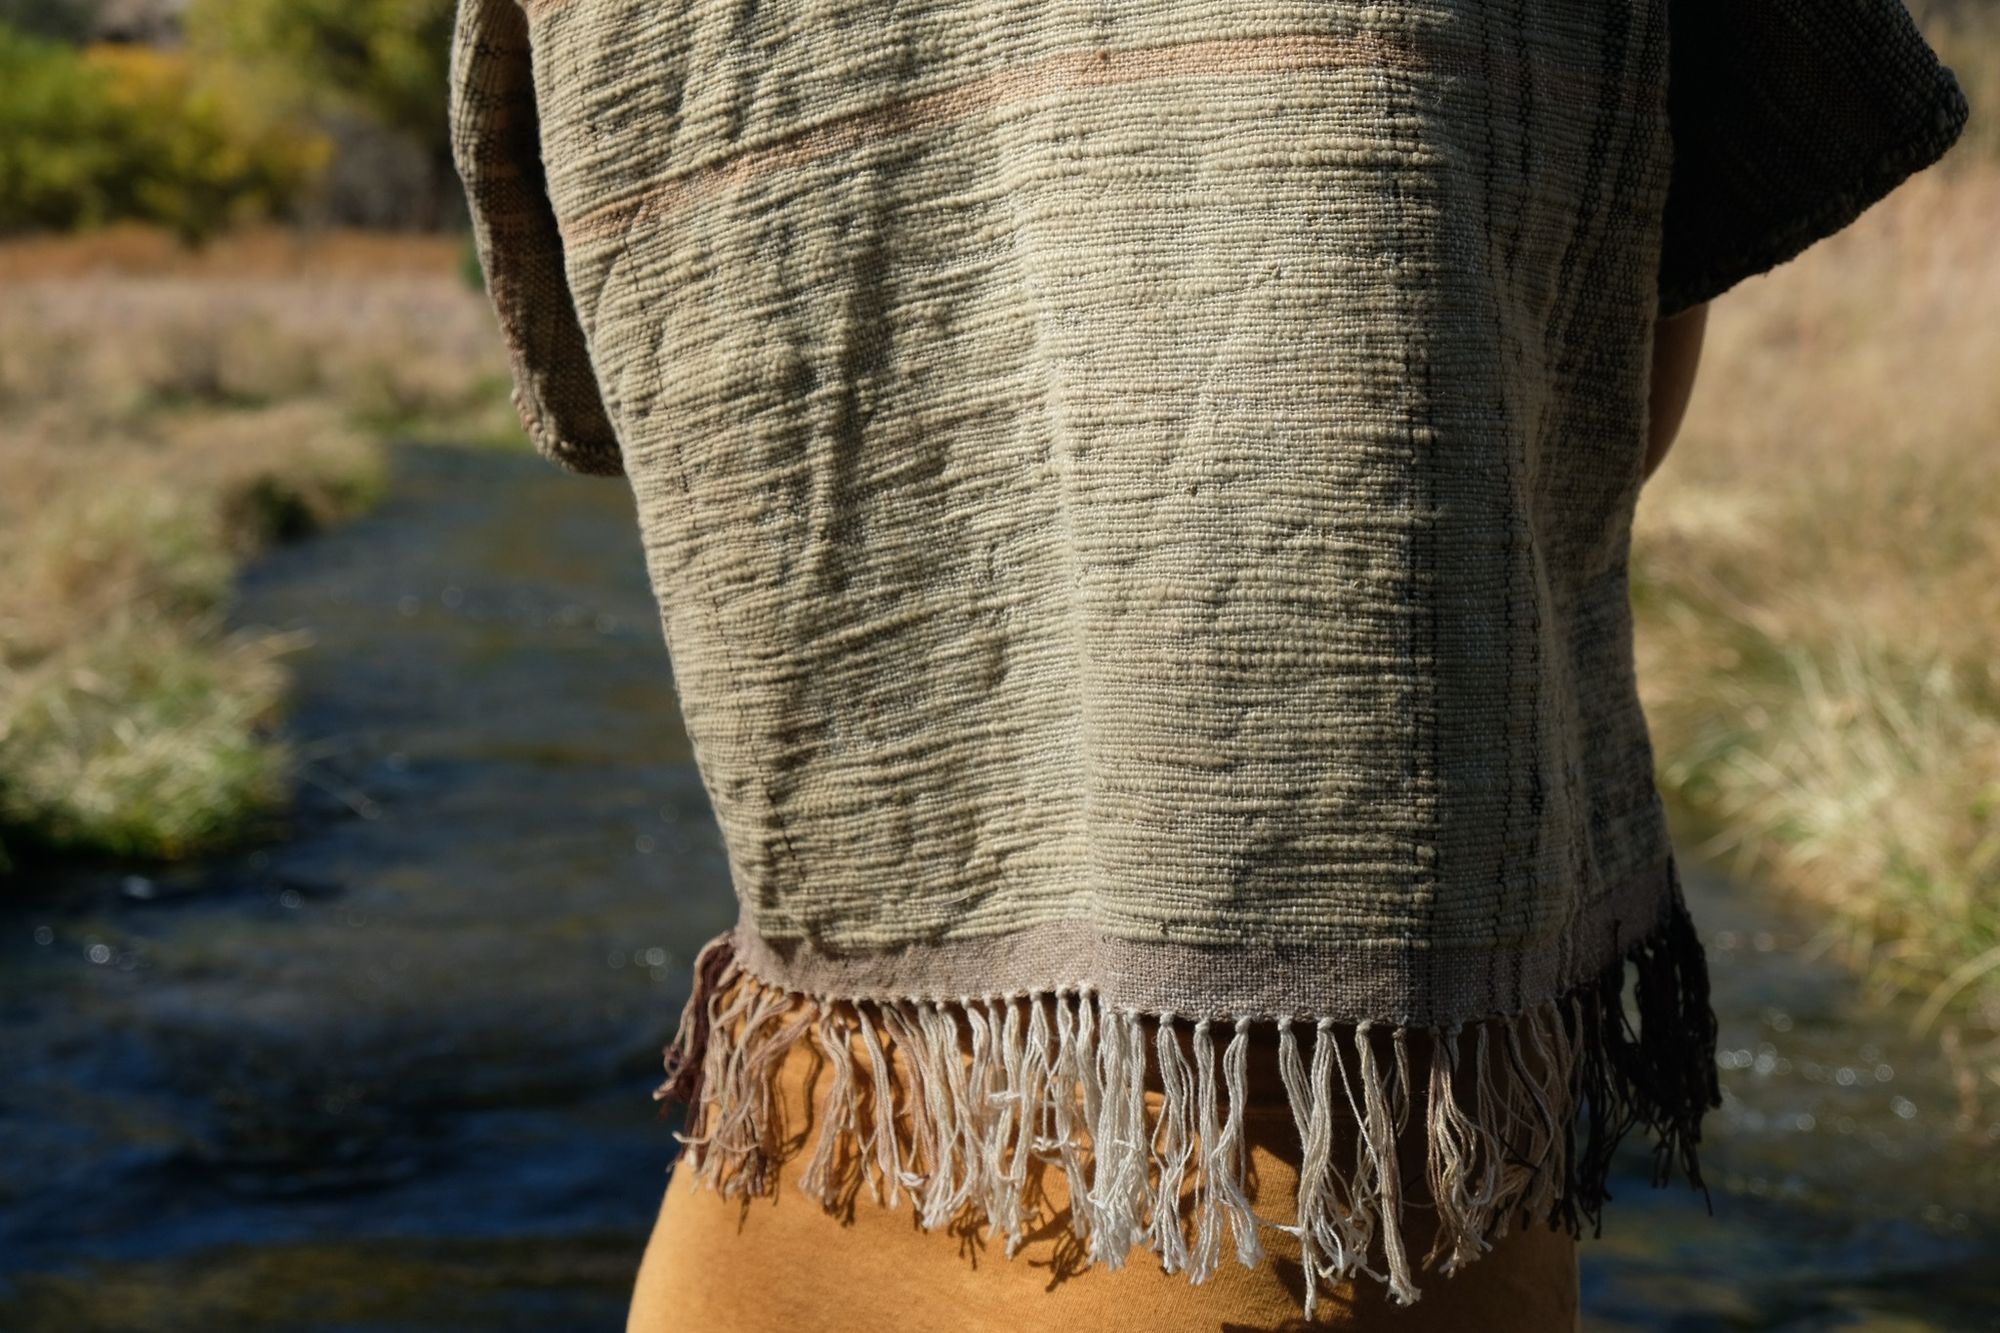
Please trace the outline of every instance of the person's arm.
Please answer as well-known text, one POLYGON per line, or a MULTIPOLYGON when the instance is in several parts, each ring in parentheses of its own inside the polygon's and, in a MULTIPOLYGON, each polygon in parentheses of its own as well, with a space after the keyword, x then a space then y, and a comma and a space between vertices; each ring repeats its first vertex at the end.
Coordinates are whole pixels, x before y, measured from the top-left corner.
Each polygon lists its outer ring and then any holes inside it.
POLYGON ((1653 345, 1647 447, 1642 480, 1649 479, 1666 455, 1681 426, 1692 391, 1705 330, 1708 301, 1704 301, 1657 321, 1653 345))

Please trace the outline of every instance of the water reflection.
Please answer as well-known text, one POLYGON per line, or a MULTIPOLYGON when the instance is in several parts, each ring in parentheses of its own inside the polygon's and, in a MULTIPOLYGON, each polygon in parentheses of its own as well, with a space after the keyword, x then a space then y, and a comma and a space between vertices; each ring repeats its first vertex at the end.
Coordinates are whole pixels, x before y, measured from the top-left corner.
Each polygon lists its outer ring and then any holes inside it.
POLYGON ((2000 1129, 1975 1115, 1940 1047, 1908 1037, 1908 1011, 1865 1008, 1853 984, 1812 956, 1810 922, 1696 869, 1685 877, 1708 946, 1722 1033, 1718 1051, 1725 1105, 1711 1117, 1702 1158, 1716 1198, 1713 1219, 1685 1191, 1652 1191, 1634 1179, 1607 1211, 1605 1236, 1585 1247, 1585 1293, 1592 1329, 1985 1330, 2000 1328, 2000 1159, 1993 1151, 2000 1129))

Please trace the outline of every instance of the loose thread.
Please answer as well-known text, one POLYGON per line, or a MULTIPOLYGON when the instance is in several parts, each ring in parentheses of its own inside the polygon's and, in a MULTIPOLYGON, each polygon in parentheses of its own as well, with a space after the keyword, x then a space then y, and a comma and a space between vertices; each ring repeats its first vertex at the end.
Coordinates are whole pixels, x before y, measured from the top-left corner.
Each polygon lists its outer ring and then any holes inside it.
POLYGON ((799 1189, 830 1210, 838 1205, 840 1183, 835 1174, 837 1148, 853 1134, 856 1117, 855 1076, 852 1051, 844 1022, 829 1009, 813 1026, 812 1034, 833 1073, 829 1088, 821 1105, 818 1120, 820 1126, 815 1149, 799 1179, 799 1189))
MULTIPOLYGON (((970 1209, 1015 1253, 1044 1218, 1030 1207, 1032 1165, 1060 1169, 1068 1183, 1069 1231, 1092 1262, 1116 1268, 1142 1245, 1168 1270, 1202 1282, 1219 1268, 1226 1226, 1239 1263, 1252 1267, 1265 1252, 1248 1185, 1248 1063, 1252 1018, 1233 1016, 1223 1050, 1211 1017, 1145 1016, 1085 988, 1009 998, 837 1001, 771 988, 743 968, 727 935, 704 946, 655 1097, 688 1108, 677 1139, 696 1178, 727 1196, 767 1192, 780 1162, 805 1146, 776 1090, 785 1055, 803 1042, 817 1048, 831 1080, 812 1117, 816 1131, 798 1186, 831 1210, 862 1189, 894 1208, 907 1196, 925 1228, 945 1227, 970 1209), (1148 1101, 1149 1073, 1160 1081, 1157 1110, 1148 1101)), ((1300 1242, 1308 1319, 1317 1308, 1322 1283, 1367 1276, 1404 1304, 1418 1299, 1417 1268, 1450 1273, 1483 1255, 1517 1217, 1601 1232, 1610 1154, 1627 1131, 1643 1126, 1653 1136, 1655 1184, 1679 1171, 1704 1192, 1697 1154, 1703 1112, 1720 1103, 1705 958, 1678 898, 1664 928, 1632 946, 1588 983, 1511 1017, 1431 1028, 1315 1017, 1309 1062, 1293 1015, 1276 1018, 1278 1068, 1299 1146, 1297 1208, 1281 1228, 1300 1242), (1420 1148, 1434 1241, 1419 1263, 1409 1249, 1401 1150, 1420 1148), (1352 1130, 1352 1154, 1341 1149, 1336 1120, 1352 1130), (1636 975, 1631 1009, 1623 999, 1628 970, 1636 975), (1411 1046, 1428 1060, 1419 1075, 1411 1046)))
POLYGON ((1193 1034, 1197 1110, 1202 1159, 1196 1178, 1197 1196, 1197 1227, 1189 1264, 1190 1277, 1198 1282, 1213 1274, 1219 1262, 1219 1236, 1221 1223, 1218 1198, 1220 1186, 1214 1166, 1214 1150, 1221 1136, 1215 1061, 1210 1021, 1204 1017, 1196 1022, 1193 1034))
POLYGON ((1221 1203, 1230 1221, 1239 1260, 1245 1267, 1255 1266, 1263 1254, 1257 1219, 1246 1194, 1247 1148, 1243 1134, 1247 1104, 1247 1056, 1250 1022, 1247 1017, 1236 1020, 1232 1037, 1225 1052, 1223 1064, 1228 1098, 1228 1110, 1215 1156, 1211 1159, 1210 1170, 1215 1175, 1221 1203))
POLYGON ((1193 1077, 1176 1032, 1175 1014, 1161 1014, 1155 1032, 1156 1059, 1163 1092, 1163 1103, 1156 1134, 1157 1182, 1148 1237, 1166 1272, 1171 1273, 1188 1268, 1189 1252, 1180 1209, 1181 1188, 1195 1151, 1189 1132, 1193 1077))

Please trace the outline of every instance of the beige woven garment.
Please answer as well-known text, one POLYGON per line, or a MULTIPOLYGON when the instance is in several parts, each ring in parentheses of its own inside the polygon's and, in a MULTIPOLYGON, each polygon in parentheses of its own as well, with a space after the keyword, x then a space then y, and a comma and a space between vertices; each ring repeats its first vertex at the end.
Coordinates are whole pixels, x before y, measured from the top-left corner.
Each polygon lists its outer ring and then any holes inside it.
POLYGON ((1966 103, 1895 1, 1279 0, 876 0, 462 0, 452 74, 454 141, 524 420, 538 448, 572 471, 624 475, 633 490, 684 717, 727 850, 741 918, 703 953, 659 1096, 685 1105, 688 1166, 721 1189, 761 1189, 778 1140, 768 1078, 788 1046, 815 1041, 831 1070, 806 1189, 832 1204, 858 1183, 938 1227, 970 1214, 1015 1245, 1036 1220, 1022 1181, 1037 1156, 1071 1172, 1076 1238, 1109 1266, 1141 1249, 1193 1281, 1262 1252, 1246 1198, 1241 1123, 1250 1033, 1270 1023, 1302 1145, 1355 1142, 1351 1155, 1309 1150, 1295 1222, 1314 1282, 1365 1273, 1412 1301, 1422 1272, 1470 1262, 1510 1225, 1598 1222, 1611 1147, 1635 1124, 1697 1185, 1701 1115, 1718 1100, 1703 954, 1681 900, 1634 677, 1626 554, 1642 473, 1652 325, 1833 232, 1952 143, 1966 103), (1443 1240, 1428 1254, 1403 1243, 1406 1210, 1436 1208, 1443 1240), (888 1078, 889 1048, 909 1054, 912 1077, 888 1078), (1422 1180, 1395 1168, 1417 1135, 1422 1180))

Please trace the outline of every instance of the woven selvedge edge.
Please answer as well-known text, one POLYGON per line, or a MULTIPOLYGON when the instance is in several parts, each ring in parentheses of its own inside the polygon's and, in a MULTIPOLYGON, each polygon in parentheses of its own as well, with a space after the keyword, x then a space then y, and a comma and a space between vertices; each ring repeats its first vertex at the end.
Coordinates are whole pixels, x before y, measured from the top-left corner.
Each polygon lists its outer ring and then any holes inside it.
POLYGON ((1063 1169, 1070 1185, 1070 1229, 1090 1262, 1117 1269, 1138 1246, 1198 1284, 1218 1269, 1225 1229, 1243 1266, 1262 1261, 1261 1226, 1276 1226, 1299 1239, 1310 1319, 1323 1281, 1367 1276, 1404 1304, 1419 1299, 1418 1268, 1449 1273, 1480 1256, 1516 1222, 1600 1234, 1611 1155, 1627 1132, 1644 1125, 1654 1141, 1653 1184, 1666 1185, 1677 1167, 1706 1198, 1697 1152, 1704 1112, 1720 1104, 1705 954, 1678 895, 1660 924, 1583 985, 1513 1016, 1440 1028, 1277 1018, 1279 1067, 1302 1152, 1297 1213, 1289 1226, 1256 1216, 1245 1193, 1245 1070, 1252 1018, 1212 1023, 1112 1006, 1088 989, 956 1001, 889 999, 842 1006, 768 984, 741 967, 732 930, 708 942, 694 964, 694 985, 654 1098, 689 1108, 679 1140, 694 1178, 728 1197, 770 1192, 780 1156, 773 1078, 788 1050, 811 1039, 833 1076, 814 1116, 815 1142, 798 1187, 834 1212, 861 1186, 892 1208, 907 1196, 926 1229, 948 1226, 967 1211, 1006 1237, 1010 1259, 1038 1219, 1026 1215, 1029 1158, 1063 1169), (1420 1135, 1437 1242, 1419 1259, 1407 1242, 1400 1150, 1420 1135), (1335 1115, 1357 1127, 1352 1162, 1333 1160, 1335 1115), (1193 1185, 1193 1234, 1180 1213, 1183 1184, 1193 1185), (901 1047, 911 1076, 896 1080, 888 1048, 901 1047), (1423 1088, 1411 1088, 1410 1052, 1429 1069, 1423 1088), (1156 1114, 1145 1101, 1150 1073, 1164 1095, 1156 1114), (1637 1024, 1624 996, 1630 970, 1637 1024))

